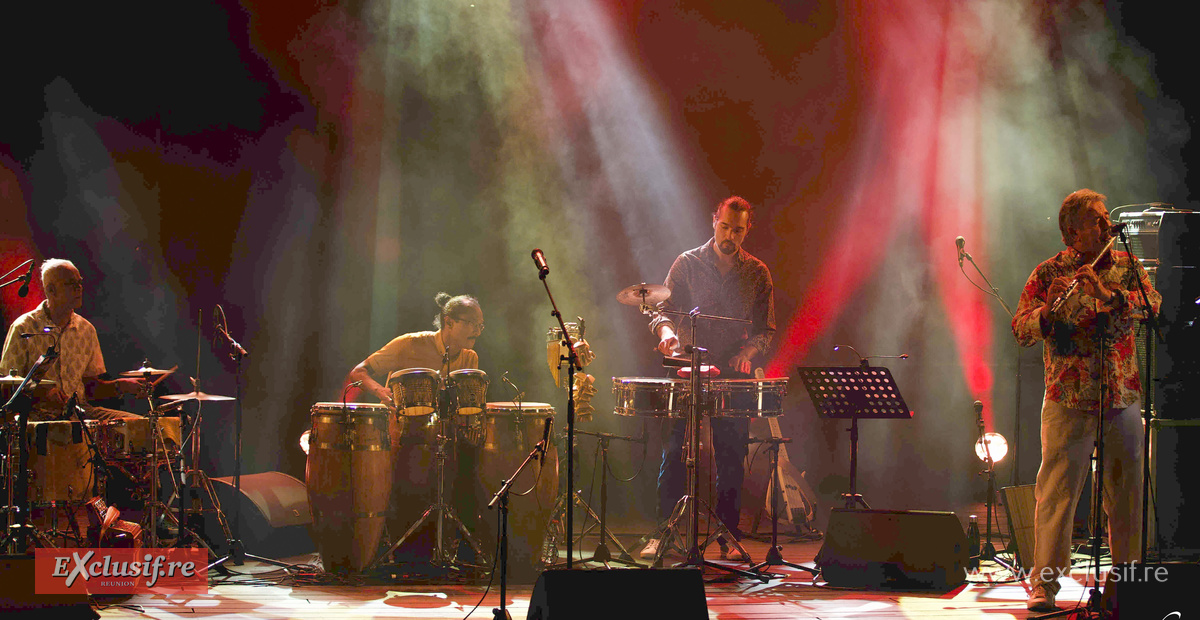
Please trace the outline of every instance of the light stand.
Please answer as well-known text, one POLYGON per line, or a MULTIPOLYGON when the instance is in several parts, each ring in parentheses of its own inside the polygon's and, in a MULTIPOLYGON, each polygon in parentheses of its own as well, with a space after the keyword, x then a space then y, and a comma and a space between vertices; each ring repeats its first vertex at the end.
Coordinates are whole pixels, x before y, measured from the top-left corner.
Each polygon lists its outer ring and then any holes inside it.
POLYGON ((982 402, 976 400, 974 405, 979 435, 977 446, 982 446, 985 469, 981 474, 987 476, 985 539, 981 549, 971 549, 972 553, 978 551, 977 561, 992 561, 1002 566, 1015 574, 1014 566, 999 558, 996 550, 991 540, 992 532, 992 523, 997 492, 995 485, 995 464, 998 459, 994 459, 991 447, 992 441, 986 432, 982 414, 983 408, 982 402))

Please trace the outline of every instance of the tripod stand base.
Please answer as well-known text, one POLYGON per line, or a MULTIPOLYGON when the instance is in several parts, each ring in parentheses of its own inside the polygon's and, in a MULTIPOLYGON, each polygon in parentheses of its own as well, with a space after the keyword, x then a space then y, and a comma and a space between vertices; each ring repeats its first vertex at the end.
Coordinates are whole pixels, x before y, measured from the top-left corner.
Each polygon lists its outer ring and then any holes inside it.
MULTIPOLYGON (((564 520, 567 498, 565 493, 559 495, 549 518, 546 530, 546 539, 543 545, 542 560, 547 569, 565 568, 566 562, 558 562, 558 541, 560 536, 566 536, 564 520)), ((635 560, 630 552, 605 525, 600 533, 601 539, 591 557, 575 561, 607 564, 612 561, 634 567, 644 568, 645 566, 635 560), (620 552, 614 558, 608 545, 609 541, 620 552)), ((584 509, 588 516, 596 522, 580 533, 580 539, 603 521, 579 494, 579 492, 572 493, 576 506, 584 509)))
POLYGON ((714 542, 722 539, 727 540, 742 558, 749 562, 749 554, 710 507, 689 495, 685 495, 677 503, 670 518, 653 532, 642 538, 641 545, 652 539, 660 539, 660 545, 652 565, 657 568, 663 566, 666 553, 674 547, 685 555, 685 560, 674 567, 699 567, 706 566, 738 575, 750 579, 755 579, 766 583, 770 579, 764 575, 704 560, 703 551, 714 542), (684 518, 690 516, 689 510, 700 510, 701 506, 711 523, 715 525, 703 543, 688 549, 675 545, 676 541, 685 539, 685 535, 677 531, 681 526, 684 518))

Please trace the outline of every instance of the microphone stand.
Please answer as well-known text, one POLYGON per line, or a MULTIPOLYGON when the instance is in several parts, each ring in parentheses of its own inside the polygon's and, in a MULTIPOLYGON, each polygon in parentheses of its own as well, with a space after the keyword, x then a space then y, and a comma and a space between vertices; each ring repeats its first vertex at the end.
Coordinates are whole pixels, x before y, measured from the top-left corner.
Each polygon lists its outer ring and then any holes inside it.
MULTIPOLYGON (((1141 539, 1140 558, 1143 564, 1147 561, 1148 533, 1148 513, 1150 490, 1150 436, 1153 418, 1153 406, 1152 345, 1156 340, 1159 344, 1165 344, 1165 338, 1162 333, 1158 315, 1150 304, 1147 293, 1135 267, 1132 271, 1146 316, 1142 318, 1142 323, 1150 325, 1150 329, 1146 334, 1143 386, 1143 417, 1144 423, 1142 477, 1143 482, 1142 499, 1141 539)), ((1121 241, 1132 262, 1138 260, 1133 252, 1123 226, 1117 230, 1121 241)))
MULTIPOLYGON (((242 566, 246 558, 289 570, 300 570, 301 567, 245 552, 242 542, 238 537, 240 528, 241 484, 242 422, 243 418, 242 395, 242 361, 248 354, 244 348, 228 334, 226 327, 223 325, 215 330, 225 338, 231 349, 230 358, 236 363, 236 370, 234 442, 234 504, 230 538, 227 542, 229 548, 227 554, 211 563, 206 569, 220 568, 225 562, 232 560, 235 565, 242 566)), ((223 320, 224 314, 222 309, 221 314, 223 320)))
MULTIPOLYGON (((565 357, 568 363, 566 381, 566 386, 573 386, 575 372, 581 369, 572 339, 552 294, 546 278, 549 272, 543 261, 539 262, 536 258, 541 254, 539 250, 534 250, 534 259, 539 268, 539 278, 543 284, 552 308, 551 314, 558 322, 568 352, 565 357)), ((568 389, 566 449, 567 457, 567 491, 572 493, 574 488, 575 406, 574 390, 568 389)), ((566 505, 565 527, 566 535, 566 569, 573 569, 573 542, 574 532, 573 525, 574 501, 568 501, 566 505)))
MULTIPOLYGON (((1022 383, 1021 366, 1021 355, 1023 347, 1016 343, 1015 369, 1014 408, 1014 439, 1012 480, 1014 485, 1020 485, 1021 427, 1021 387, 1022 383)), ((959 259, 960 270, 966 279, 978 288, 983 289, 967 276, 962 267, 962 259, 966 258, 984 281, 989 290, 983 291, 997 300, 1011 319, 1016 315, 979 267, 972 257, 965 249, 960 249, 961 255, 959 259)))
POLYGON ((491 509, 498 505, 499 537, 500 607, 493 610, 493 619, 498 620, 511 620, 511 616, 506 607, 507 587, 508 530, 509 496, 512 485, 530 463, 535 459, 544 460, 548 441, 551 419, 547 417, 544 438, 538 442, 513 474, 503 482, 500 488, 492 497, 487 507, 491 509))
POLYGON ((16 485, 8 509, 11 524, 11 513, 16 510, 16 523, 9 526, 14 530, 5 540, 5 546, 14 545, 17 554, 23 555, 28 552, 29 537, 34 535, 29 530, 33 528, 28 524, 29 511, 28 484, 28 440, 27 433, 28 417, 33 407, 33 400, 24 390, 34 378, 42 373, 45 365, 59 356, 52 343, 43 354, 36 360, 22 382, 18 386, 9 400, 0 409, 6 418, 10 412, 17 412, 18 465, 16 485))

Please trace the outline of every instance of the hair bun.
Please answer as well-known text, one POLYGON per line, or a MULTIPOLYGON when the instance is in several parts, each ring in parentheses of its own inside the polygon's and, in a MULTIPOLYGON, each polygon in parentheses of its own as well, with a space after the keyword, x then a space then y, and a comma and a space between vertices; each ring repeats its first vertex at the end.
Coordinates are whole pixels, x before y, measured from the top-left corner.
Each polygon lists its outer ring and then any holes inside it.
POLYGON ((445 292, 439 292, 435 297, 435 302, 439 308, 444 309, 446 304, 452 299, 451 295, 445 292))

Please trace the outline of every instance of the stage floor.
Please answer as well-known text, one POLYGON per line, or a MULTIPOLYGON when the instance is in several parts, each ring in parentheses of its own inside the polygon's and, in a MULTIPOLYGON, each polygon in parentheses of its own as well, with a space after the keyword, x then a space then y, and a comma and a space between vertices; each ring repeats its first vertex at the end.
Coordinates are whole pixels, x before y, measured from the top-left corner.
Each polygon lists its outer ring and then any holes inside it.
MULTIPOLYGON (((208 593, 200 595, 141 595, 118 601, 109 600, 100 611, 102 618, 185 618, 218 617, 226 619, 308 618, 326 620, 373 617, 447 619, 490 618, 500 603, 496 583, 443 580, 439 583, 426 580, 386 584, 333 584, 312 574, 291 576, 270 565, 248 562, 240 567, 230 567, 239 574, 227 578, 215 577, 208 593)), ((986 618, 1025 618, 1035 615, 1025 610, 1027 584, 1013 581, 1007 571, 985 564, 983 571, 965 584, 948 592, 884 591, 834 588, 815 580, 807 571, 774 568, 783 577, 766 583, 743 578, 730 579, 724 571, 705 571, 705 588, 709 618, 717 619, 741 618, 758 620, 855 618, 890 619, 915 618, 953 619, 986 618)), ((1059 596, 1060 605, 1072 606, 1087 599, 1085 558, 1079 556, 1075 582, 1066 584, 1059 596)), ((811 562, 822 545, 820 541, 782 541, 784 559, 797 563, 811 562)), ((509 585, 507 606, 512 618, 526 618, 533 585, 509 585)), ((749 539, 743 542, 754 560, 762 561, 769 544, 749 539)), ((593 592, 605 605, 622 592, 593 592)), ((597 542, 590 538, 578 547, 589 557, 597 542)), ((315 554, 288 559, 300 563, 316 563, 315 554)), ((706 556, 718 561, 718 548, 713 544, 706 556)), ((629 600, 628 609, 636 609, 637 601, 629 600)), ((630 545, 637 538, 621 536, 630 545)))

